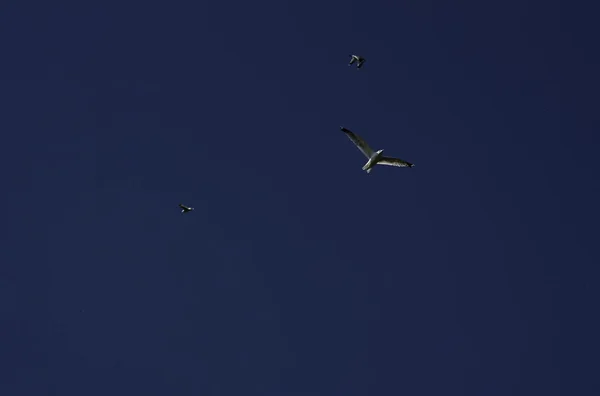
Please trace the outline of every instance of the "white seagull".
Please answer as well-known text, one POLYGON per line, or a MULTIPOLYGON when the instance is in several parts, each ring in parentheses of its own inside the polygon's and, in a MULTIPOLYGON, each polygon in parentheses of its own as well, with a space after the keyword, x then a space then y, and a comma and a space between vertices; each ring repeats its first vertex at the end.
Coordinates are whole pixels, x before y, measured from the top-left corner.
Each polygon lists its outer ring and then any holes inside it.
POLYGON ((361 168, 369 174, 375 165, 385 165, 399 167, 412 167, 415 165, 413 164, 398 158, 387 157, 382 155, 383 149, 374 152, 363 139, 351 131, 341 126, 340 128, 359 149, 368 159, 367 163, 361 168))
POLYGON ((194 210, 194 208, 188 207, 180 203, 179 206, 182 210, 181 213, 186 213, 194 210))
POLYGON ((363 63, 367 60, 357 55, 350 55, 351 57, 351 59, 348 65, 349 66, 350 66, 355 62, 357 62, 357 69, 360 69, 363 65, 363 63))

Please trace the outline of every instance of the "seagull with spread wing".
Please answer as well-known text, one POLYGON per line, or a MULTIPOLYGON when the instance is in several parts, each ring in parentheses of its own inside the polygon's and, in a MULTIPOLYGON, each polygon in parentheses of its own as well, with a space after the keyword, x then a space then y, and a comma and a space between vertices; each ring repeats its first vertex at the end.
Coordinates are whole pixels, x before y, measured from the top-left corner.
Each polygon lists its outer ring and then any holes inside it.
POLYGON ((369 174, 375 165, 385 165, 399 167, 412 167, 415 165, 413 164, 398 158, 388 157, 382 155, 383 149, 374 152, 362 138, 353 132, 341 126, 340 128, 359 149, 368 159, 367 163, 361 168, 369 174))

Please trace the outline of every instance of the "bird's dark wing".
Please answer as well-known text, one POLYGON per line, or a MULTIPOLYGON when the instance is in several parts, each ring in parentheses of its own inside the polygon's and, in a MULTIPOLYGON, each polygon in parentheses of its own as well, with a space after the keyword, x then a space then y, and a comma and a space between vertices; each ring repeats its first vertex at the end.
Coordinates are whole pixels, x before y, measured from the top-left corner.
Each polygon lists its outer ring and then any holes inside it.
POLYGON ((386 157, 381 157, 381 159, 376 163, 378 164, 399 167, 412 167, 415 165, 411 163, 398 158, 386 157))

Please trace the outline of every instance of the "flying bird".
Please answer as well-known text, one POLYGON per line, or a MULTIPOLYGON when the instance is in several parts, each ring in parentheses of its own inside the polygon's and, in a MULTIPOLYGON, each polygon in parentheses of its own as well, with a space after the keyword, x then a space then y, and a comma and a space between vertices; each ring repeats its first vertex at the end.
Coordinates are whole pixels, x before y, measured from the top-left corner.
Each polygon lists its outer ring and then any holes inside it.
POLYGON ((351 57, 351 59, 348 65, 349 66, 350 66, 356 62, 357 62, 357 69, 360 69, 363 65, 363 63, 367 60, 362 57, 355 55, 350 55, 351 57))
POLYGON ((179 206, 182 210, 181 213, 186 213, 194 210, 194 208, 188 207, 180 203, 179 206))
POLYGON ((369 174, 375 165, 385 165, 399 167, 412 167, 415 165, 413 164, 398 158, 387 157, 382 155, 383 149, 374 152, 363 139, 353 132, 341 126, 340 128, 359 149, 368 159, 367 163, 363 166, 362 170, 364 170, 369 174))

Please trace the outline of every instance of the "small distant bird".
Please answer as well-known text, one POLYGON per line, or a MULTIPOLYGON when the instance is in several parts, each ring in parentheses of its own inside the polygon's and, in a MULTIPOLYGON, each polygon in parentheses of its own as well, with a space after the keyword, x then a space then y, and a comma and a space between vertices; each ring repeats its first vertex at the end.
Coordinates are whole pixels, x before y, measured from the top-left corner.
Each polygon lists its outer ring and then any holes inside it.
POLYGON ((350 55, 351 57, 351 59, 348 65, 349 66, 350 66, 356 62, 357 62, 357 69, 360 69, 365 61, 367 60, 357 55, 350 55))
POLYGON ((369 174, 375 165, 386 165, 400 167, 413 167, 413 164, 398 158, 386 157, 382 155, 383 149, 374 152, 363 139, 351 131, 341 126, 340 128, 359 149, 368 159, 367 163, 363 166, 362 170, 364 170, 369 174))
POLYGON ((186 213, 194 210, 194 208, 188 207, 180 203, 179 206, 182 210, 181 213, 186 213))

